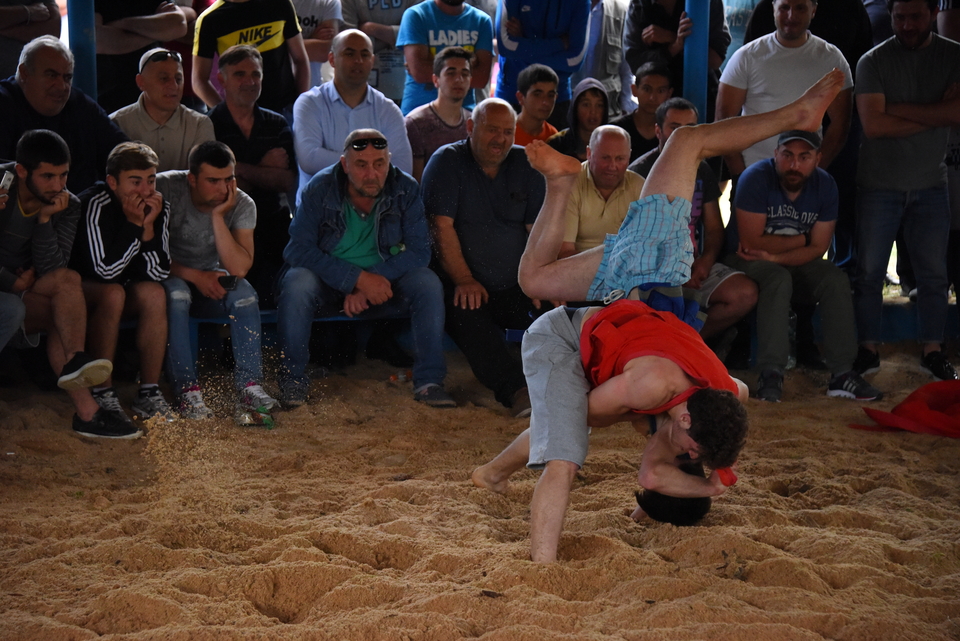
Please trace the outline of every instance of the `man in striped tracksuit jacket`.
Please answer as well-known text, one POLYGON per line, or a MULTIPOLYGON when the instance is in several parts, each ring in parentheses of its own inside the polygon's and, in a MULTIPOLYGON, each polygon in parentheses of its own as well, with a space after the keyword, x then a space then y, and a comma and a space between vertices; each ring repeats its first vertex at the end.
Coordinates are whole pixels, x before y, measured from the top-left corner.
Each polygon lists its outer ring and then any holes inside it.
MULTIPOLYGON (((140 389, 132 406, 134 413, 144 419, 156 416, 173 421, 174 415, 158 386, 167 340, 166 296, 160 282, 169 276, 170 262, 168 226, 170 207, 155 187, 158 158, 150 147, 140 142, 126 142, 115 147, 108 157, 106 182, 99 182, 80 194, 82 213, 75 240, 71 267, 80 273, 89 312, 88 346, 92 353, 112 361, 116 348, 121 318, 137 318, 136 342, 140 357, 140 389)), ((93 388, 93 395, 102 408, 129 422, 112 385, 112 379, 108 379, 100 386, 93 388)))

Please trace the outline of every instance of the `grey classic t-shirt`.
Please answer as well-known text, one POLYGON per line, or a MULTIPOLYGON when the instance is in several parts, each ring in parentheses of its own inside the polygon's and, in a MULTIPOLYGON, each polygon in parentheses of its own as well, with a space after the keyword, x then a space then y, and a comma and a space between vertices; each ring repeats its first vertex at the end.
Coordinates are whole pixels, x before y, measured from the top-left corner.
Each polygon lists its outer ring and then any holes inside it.
MULTIPOLYGON (((221 269, 219 256, 216 248, 211 214, 198 211, 192 202, 187 175, 188 170, 163 172, 157 175, 156 188, 171 205, 169 228, 169 246, 172 260, 184 266, 199 270, 210 271, 221 269)), ((252 199, 241 190, 238 190, 236 207, 225 215, 226 226, 232 231, 238 229, 254 229, 256 225, 256 208, 252 199)))
MULTIPOLYGON (((920 103, 933 103, 941 100, 946 90, 952 83, 960 81, 960 44, 932 34, 932 42, 926 47, 916 50, 907 50, 893 36, 865 54, 858 62, 855 91, 856 95, 884 93, 886 104, 905 102, 920 103)), ((946 169, 944 158, 949 132, 948 126, 929 129, 909 136, 892 138, 863 138, 860 151, 857 179, 858 185, 863 189, 905 191, 935 187, 946 183, 946 169)))

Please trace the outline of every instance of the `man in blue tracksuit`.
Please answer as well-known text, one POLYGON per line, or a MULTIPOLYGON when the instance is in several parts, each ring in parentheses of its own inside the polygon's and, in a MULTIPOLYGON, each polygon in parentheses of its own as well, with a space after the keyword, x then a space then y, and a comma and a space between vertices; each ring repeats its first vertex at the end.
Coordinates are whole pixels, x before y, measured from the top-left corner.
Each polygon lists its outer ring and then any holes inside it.
POLYGON ((495 95, 516 106, 517 78, 521 70, 534 63, 543 64, 553 69, 559 77, 557 102, 550 121, 558 130, 567 127, 566 116, 568 104, 571 99, 570 75, 581 67, 587 50, 590 14, 590 0, 499 0, 496 19, 496 35, 498 42, 500 72, 495 95))

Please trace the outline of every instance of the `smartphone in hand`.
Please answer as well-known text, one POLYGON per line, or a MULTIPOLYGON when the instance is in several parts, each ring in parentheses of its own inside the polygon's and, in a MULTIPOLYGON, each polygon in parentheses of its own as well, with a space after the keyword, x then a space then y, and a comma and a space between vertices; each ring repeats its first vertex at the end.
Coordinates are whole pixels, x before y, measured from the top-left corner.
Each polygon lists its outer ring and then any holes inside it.
POLYGON ((231 291, 235 289, 237 285, 238 277, 234 275, 225 275, 218 277, 218 281, 221 286, 227 291, 231 291))

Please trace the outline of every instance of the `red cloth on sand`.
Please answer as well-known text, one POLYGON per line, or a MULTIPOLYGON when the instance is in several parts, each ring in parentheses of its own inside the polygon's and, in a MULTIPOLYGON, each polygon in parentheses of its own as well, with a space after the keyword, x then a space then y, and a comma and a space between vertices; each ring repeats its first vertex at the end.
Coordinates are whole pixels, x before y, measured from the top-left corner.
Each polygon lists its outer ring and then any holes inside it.
POLYGON ((880 426, 870 426, 850 424, 850 428, 872 431, 893 431, 902 430, 956 438, 960 438, 960 381, 953 380, 929 383, 916 390, 888 413, 864 406, 863 411, 880 426))
POLYGON ((695 330, 671 313, 655 311, 641 301, 619 300, 587 319, 581 332, 581 357, 588 380, 594 388, 622 372, 626 363, 637 357, 651 355, 665 358, 674 362, 694 381, 694 385, 660 407, 633 411, 640 414, 659 414, 683 402, 699 389, 710 388, 727 390, 736 395, 740 392, 737 385, 725 368, 695 330))

